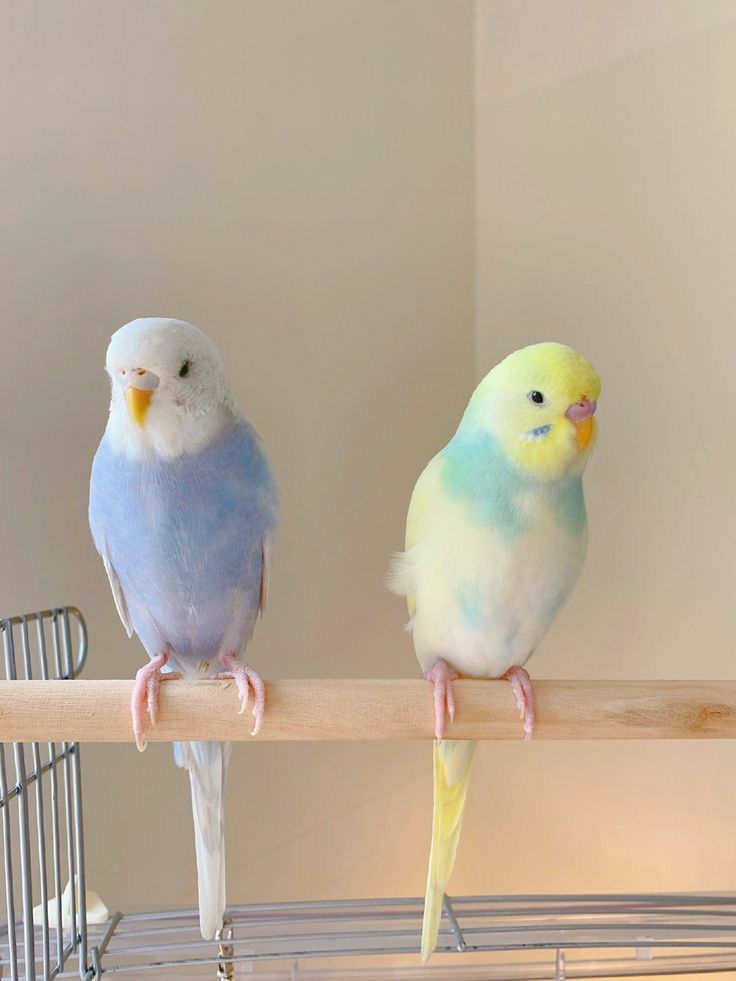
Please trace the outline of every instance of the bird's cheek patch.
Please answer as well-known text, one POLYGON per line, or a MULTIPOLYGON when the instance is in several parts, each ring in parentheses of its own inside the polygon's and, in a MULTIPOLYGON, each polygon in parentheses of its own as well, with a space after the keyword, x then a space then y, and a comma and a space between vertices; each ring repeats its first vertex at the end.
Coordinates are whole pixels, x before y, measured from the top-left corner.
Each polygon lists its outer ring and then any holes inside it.
POLYGON ((549 434, 553 428, 551 424, 544 425, 541 425, 534 428, 527 432, 526 437, 534 439, 540 439, 549 434))

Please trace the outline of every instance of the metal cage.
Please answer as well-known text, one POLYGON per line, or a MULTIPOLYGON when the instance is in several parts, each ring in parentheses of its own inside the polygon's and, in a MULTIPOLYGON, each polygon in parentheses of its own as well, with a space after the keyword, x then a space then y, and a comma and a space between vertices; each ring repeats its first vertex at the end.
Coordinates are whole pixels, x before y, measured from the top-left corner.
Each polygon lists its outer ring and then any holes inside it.
MULTIPOLYGON (((36 743, 0 745, 0 819, 2 823, 4 882, 3 973, 13 980, 57 977, 71 958, 77 957, 81 978, 95 977, 88 963, 81 777, 78 743, 36 743), (62 909, 62 894, 67 882, 77 883, 77 889, 71 888, 68 916, 62 909), (40 904, 34 927, 34 897, 40 904)), ((88 649, 84 619, 76 608, 67 607, 1 620, 4 678, 11 681, 37 679, 72 682, 83 667, 88 649)))
MULTIPOLYGON (((423 904, 421 899, 387 899, 230 906, 221 936, 215 941, 201 940, 196 910, 114 913, 105 924, 87 924, 82 785, 78 743, 0 744, 0 812, 4 890, 0 936, 0 976, 30 981, 77 977, 91 981, 105 974, 128 977, 235 979, 252 975, 264 981, 383 981, 390 978, 423 981, 532 981, 547 979, 653 976, 736 971, 736 895, 603 895, 446 898, 437 954, 424 968, 417 962, 423 904)), ((5 680, 40 679, 71 683, 83 668, 87 650, 86 626, 78 609, 64 607, 0 621, 5 680)))

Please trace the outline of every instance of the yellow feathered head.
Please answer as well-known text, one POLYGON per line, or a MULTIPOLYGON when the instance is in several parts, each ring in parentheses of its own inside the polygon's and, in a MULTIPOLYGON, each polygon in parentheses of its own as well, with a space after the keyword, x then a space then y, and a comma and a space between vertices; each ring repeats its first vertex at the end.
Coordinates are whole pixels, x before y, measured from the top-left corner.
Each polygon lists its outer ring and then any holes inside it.
POLYGON ((592 365, 572 348, 556 342, 544 342, 517 350, 492 369, 475 390, 463 422, 490 431, 499 442, 506 456, 520 469, 541 480, 553 480, 584 469, 596 434, 595 412, 601 388, 599 376, 592 365))

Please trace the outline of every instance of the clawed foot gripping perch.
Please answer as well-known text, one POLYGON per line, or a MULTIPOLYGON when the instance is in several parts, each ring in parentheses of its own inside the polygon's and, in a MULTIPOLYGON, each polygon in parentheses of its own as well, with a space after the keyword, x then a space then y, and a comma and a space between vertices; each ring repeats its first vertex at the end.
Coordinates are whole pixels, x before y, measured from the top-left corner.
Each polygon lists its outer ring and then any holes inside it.
POLYGON ((249 703, 251 688, 254 696, 254 703, 252 711, 254 723, 251 735, 257 735, 261 728, 264 716, 265 702, 265 689, 263 681, 257 673, 246 664, 238 659, 235 654, 231 653, 222 658, 221 663, 226 670, 214 676, 215 679, 230 679, 235 681, 240 701, 240 714, 244 713, 249 703))
MULTIPOLYGON (((461 676, 443 659, 439 658, 430 670, 424 673, 424 679, 432 682, 434 687, 435 731, 437 742, 441 742, 444 736, 447 716, 452 723, 455 716, 455 704, 452 683, 461 676)), ((509 682, 515 697, 526 741, 532 740, 535 725, 535 702, 533 688, 529 674, 523 667, 513 667, 501 677, 509 682)))
POLYGON ((146 727, 146 710, 152 727, 155 725, 157 715, 160 684, 165 681, 180 680, 182 676, 179 672, 162 672, 169 659, 169 652, 162 652, 151 659, 149 663, 140 668, 137 672, 131 701, 131 713, 136 745, 139 751, 145 750, 146 744, 143 738, 146 727))
POLYGON ((455 704, 452 683, 461 676, 445 660, 438 658, 432 668, 423 675, 424 679, 433 683, 434 689, 435 724, 435 736, 438 743, 443 739, 445 727, 445 714, 449 715, 450 722, 454 721, 455 711, 455 704))
POLYGON ((516 703, 523 725, 526 741, 531 741, 535 726, 535 701, 533 689, 529 674, 524 668, 514 667, 501 677, 509 682, 516 699, 516 703))

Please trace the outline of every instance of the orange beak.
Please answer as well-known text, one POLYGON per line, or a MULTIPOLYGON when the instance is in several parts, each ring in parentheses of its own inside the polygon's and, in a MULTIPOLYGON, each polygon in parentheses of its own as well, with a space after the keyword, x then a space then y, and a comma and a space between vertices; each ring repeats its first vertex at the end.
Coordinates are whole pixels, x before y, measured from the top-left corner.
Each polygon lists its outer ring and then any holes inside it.
POLYGON ((144 389, 131 386, 125 390, 126 403, 130 415, 132 419, 137 425, 143 427, 153 394, 154 389, 144 389))
POLYGON ((594 422, 592 415, 584 420, 576 423, 576 438, 581 450, 585 450, 589 445, 592 438, 594 422))
POLYGON ((586 450, 591 441, 594 429, 594 422, 593 417, 597 407, 596 400, 591 400, 586 396, 582 396, 580 400, 574 403, 567 409, 566 416, 574 423, 576 430, 576 439, 581 450, 586 450))

